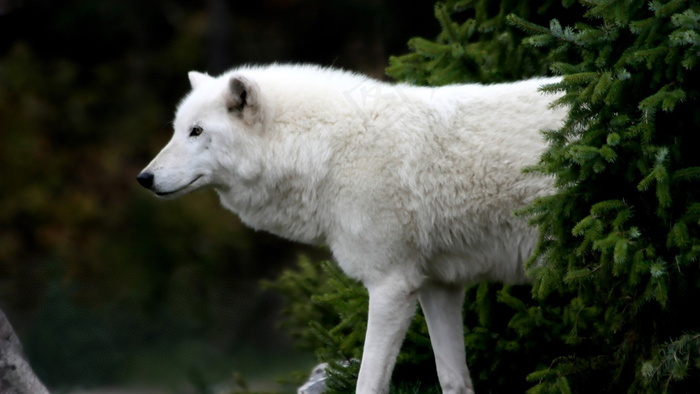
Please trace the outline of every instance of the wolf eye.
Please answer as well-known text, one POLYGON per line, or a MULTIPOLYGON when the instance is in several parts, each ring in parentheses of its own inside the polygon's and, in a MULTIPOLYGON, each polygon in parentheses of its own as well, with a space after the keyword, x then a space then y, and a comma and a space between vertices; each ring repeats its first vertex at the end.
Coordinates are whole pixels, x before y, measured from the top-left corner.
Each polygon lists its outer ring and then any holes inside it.
POLYGON ((193 126, 190 131, 189 137, 196 137, 200 135, 203 131, 203 129, 199 126, 193 126))

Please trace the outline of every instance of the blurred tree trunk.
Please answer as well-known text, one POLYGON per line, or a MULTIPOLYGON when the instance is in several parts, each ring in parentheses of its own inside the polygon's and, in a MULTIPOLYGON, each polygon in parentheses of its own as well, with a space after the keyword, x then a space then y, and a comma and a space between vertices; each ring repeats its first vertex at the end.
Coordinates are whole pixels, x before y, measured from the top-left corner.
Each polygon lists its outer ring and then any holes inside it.
POLYGON ((14 9, 19 7, 23 5, 23 1, 21 0, 0 0, 0 15, 6 14, 13 10, 14 9))
POLYGON ((36 376, 31 368, 24 355, 23 350, 18 338, 8 320, 4 312, 0 309, 0 393, 5 394, 48 394, 49 392, 43 384, 36 376))
POLYGON ((232 20, 226 0, 207 0, 209 14, 208 39, 209 43, 208 52, 208 71, 214 74, 218 74, 226 70, 231 67, 230 42, 231 44, 231 26, 232 20))

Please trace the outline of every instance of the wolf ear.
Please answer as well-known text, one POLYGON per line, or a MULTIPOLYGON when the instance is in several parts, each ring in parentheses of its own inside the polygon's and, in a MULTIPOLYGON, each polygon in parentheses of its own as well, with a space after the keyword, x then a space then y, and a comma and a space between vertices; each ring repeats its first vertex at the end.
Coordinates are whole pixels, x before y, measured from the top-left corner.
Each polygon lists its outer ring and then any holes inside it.
POLYGON ((260 116, 259 93, 258 85, 254 81, 242 76, 232 76, 229 82, 229 90, 227 96, 226 103, 228 112, 240 117, 250 125, 258 121, 260 116))
POLYGON ((197 88, 199 86, 205 81, 213 79, 212 77, 205 73, 201 73, 196 71, 190 71, 188 74, 189 80, 193 89, 197 88))

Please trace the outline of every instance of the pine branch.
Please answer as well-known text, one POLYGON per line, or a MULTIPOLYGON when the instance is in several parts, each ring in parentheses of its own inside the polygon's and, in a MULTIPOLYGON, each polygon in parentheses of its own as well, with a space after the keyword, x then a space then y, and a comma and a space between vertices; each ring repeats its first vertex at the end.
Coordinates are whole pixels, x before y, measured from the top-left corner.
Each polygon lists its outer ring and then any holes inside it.
POLYGON ((534 24, 514 14, 509 14, 506 18, 506 22, 510 25, 519 29, 531 35, 549 35, 550 31, 548 28, 534 24))

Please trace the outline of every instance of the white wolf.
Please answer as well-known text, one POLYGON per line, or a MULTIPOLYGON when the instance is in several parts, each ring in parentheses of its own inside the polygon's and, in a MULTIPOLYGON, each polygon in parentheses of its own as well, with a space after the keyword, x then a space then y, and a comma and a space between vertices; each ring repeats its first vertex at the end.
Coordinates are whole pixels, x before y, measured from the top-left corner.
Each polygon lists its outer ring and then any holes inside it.
POLYGON ((535 164, 545 145, 539 131, 561 127, 566 112, 561 108, 550 109, 554 96, 541 93, 538 88, 559 79, 538 79, 488 86, 471 84, 431 88, 387 84, 352 73, 312 66, 277 66, 243 67, 214 78, 194 71, 188 74, 193 89, 178 106, 172 139, 136 179, 160 197, 174 197, 208 185, 216 190, 224 207, 236 213, 247 225, 299 242, 328 244, 343 271, 365 284, 370 294, 368 324, 357 388, 358 393, 386 393, 400 346, 419 299, 426 317, 443 393, 473 393, 465 356, 461 310, 465 284, 481 281, 525 282, 522 262, 532 253, 537 234, 523 219, 512 216, 514 210, 552 190, 552 179, 521 172, 522 167, 535 164))

